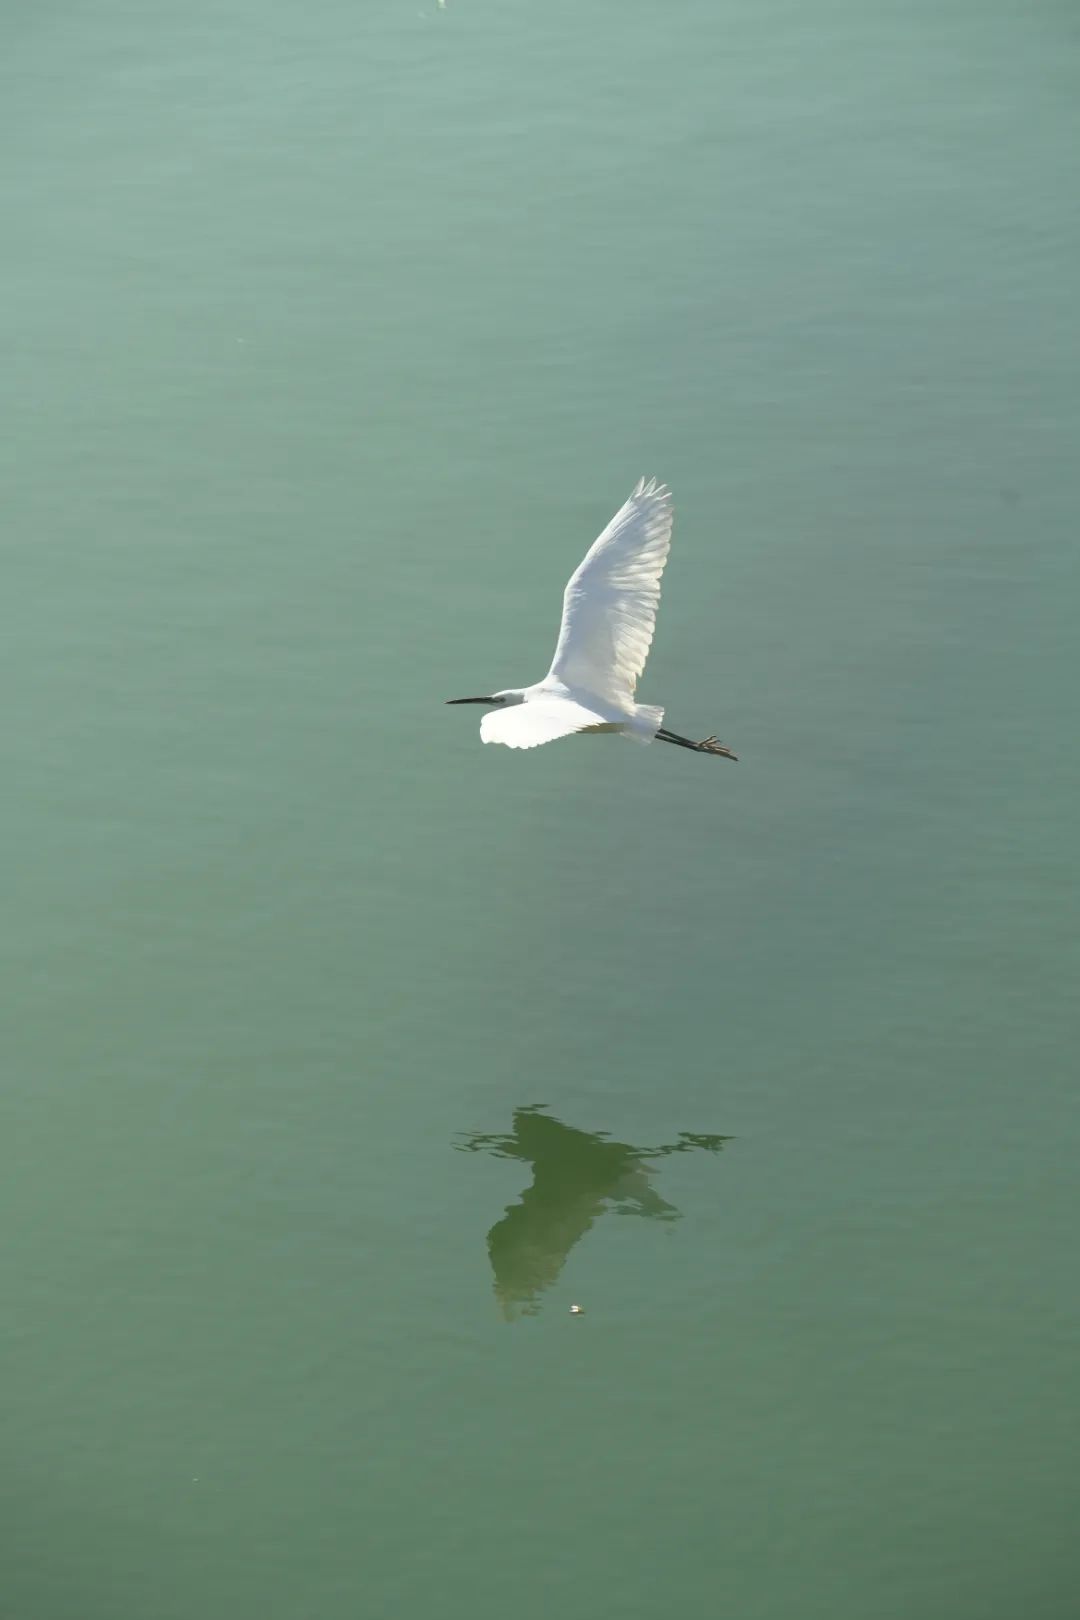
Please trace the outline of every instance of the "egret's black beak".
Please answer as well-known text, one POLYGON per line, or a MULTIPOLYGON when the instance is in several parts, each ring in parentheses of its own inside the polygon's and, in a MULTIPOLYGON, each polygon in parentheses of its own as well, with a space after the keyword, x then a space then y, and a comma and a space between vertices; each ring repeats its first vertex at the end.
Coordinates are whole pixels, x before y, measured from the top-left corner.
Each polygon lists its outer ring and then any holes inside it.
POLYGON ((458 704, 494 704, 502 700, 489 696, 482 696, 480 697, 469 697, 451 700, 446 700, 447 705, 458 704))

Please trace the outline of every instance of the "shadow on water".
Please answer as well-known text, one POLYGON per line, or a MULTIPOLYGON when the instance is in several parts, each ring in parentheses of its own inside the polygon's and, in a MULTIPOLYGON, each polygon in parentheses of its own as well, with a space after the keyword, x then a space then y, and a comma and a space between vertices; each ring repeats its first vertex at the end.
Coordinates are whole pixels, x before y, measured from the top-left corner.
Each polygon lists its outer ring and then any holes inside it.
POLYGON ((539 1296, 556 1281, 571 1250, 605 1211, 666 1221, 681 1219, 679 1210, 659 1196, 651 1183, 655 1170, 647 1161, 698 1149, 716 1153, 730 1137, 681 1132, 676 1142, 656 1147, 639 1147, 609 1139, 606 1133, 581 1131, 547 1115, 542 1104, 515 1109, 511 1135, 472 1133, 456 1144, 461 1151, 485 1151, 499 1157, 519 1159, 533 1165, 533 1182, 490 1230, 487 1239, 496 1296, 507 1319, 540 1311, 539 1296))

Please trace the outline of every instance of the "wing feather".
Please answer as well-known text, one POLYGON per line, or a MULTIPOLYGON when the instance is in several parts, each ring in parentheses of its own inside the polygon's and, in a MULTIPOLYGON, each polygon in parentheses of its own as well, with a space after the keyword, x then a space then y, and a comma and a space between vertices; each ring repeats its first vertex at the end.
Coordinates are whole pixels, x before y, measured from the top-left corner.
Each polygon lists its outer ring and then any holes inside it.
POLYGON ((480 733, 483 743, 500 743, 513 748, 531 748, 604 722, 603 717, 572 701, 553 697, 531 700, 521 704, 489 711, 481 719, 480 733))
POLYGON ((653 480, 640 480, 630 497, 596 540, 565 588, 560 634, 548 678, 623 706, 631 703, 652 642, 663 571, 669 553, 673 523, 672 497, 669 488, 653 480))

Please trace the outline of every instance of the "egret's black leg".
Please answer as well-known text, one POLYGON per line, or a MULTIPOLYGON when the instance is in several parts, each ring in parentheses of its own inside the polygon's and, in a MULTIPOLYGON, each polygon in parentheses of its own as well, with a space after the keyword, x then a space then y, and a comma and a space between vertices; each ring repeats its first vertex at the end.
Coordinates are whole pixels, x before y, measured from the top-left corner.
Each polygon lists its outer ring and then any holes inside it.
POLYGON ((656 732, 656 740, 667 742, 690 749, 696 750, 697 745, 691 741, 676 735, 662 728, 656 732))
POLYGON ((699 742, 692 741, 670 731, 665 728, 660 728, 656 734, 656 739, 695 751, 702 751, 735 760, 737 758, 730 749, 719 743, 715 737, 709 737, 699 742))

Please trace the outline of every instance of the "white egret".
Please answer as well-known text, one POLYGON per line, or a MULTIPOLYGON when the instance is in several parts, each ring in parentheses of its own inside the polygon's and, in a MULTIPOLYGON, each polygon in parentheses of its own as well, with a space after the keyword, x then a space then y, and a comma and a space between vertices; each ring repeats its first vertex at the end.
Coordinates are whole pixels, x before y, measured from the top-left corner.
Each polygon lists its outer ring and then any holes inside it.
POLYGON ((618 733, 645 744, 655 739, 734 760, 737 756, 711 736, 697 743, 663 728, 664 708, 636 703, 635 690, 652 642, 662 573, 668 557, 673 524, 671 492, 665 485, 641 479, 627 501, 596 540, 565 587, 560 632, 551 668, 541 681, 525 688, 500 690, 488 696, 447 700, 451 704, 477 703, 494 706, 481 720, 482 741, 527 749, 576 732, 618 733))

